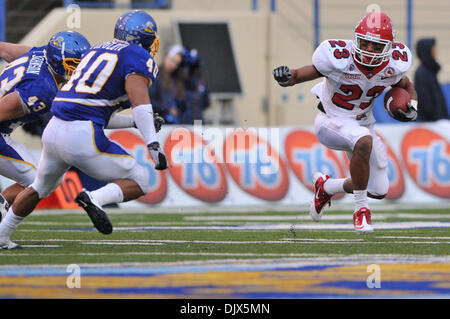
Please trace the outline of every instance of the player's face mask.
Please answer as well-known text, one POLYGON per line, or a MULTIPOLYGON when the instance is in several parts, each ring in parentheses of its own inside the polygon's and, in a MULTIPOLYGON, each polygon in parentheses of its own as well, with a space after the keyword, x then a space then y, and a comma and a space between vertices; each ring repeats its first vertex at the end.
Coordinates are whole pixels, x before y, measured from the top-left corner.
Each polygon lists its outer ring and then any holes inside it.
POLYGON ((157 53, 159 50, 160 43, 159 38, 156 34, 155 39, 151 45, 150 44, 149 51, 153 58, 154 58, 157 53))
POLYGON ((62 63, 64 68, 66 72, 65 76, 66 80, 68 80, 80 62, 81 61, 80 59, 72 58, 65 58, 62 63))
POLYGON ((380 39, 373 39, 368 40, 366 36, 358 34, 355 34, 353 49, 354 51, 354 56, 357 62, 365 66, 372 67, 376 67, 389 60, 390 56, 390 49, 392 45, 391 41, 382 40, 380 39))

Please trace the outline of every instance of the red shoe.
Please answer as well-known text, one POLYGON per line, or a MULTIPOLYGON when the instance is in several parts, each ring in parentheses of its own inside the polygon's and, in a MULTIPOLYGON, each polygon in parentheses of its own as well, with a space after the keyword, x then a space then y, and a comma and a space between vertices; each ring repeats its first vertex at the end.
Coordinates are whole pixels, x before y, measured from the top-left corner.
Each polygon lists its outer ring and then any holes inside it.
POLYGON ((328 195, 324 189, 324 185, 325 181, 331 177, 329 175, 325 175, 319 172, 316 172, 313 177, 313 183, 315 186, 314 198, 311 203, 310 210, 310 215, 313 220, 317 222, 321 219, 324 207, 328 203, 329 207, 331 204, 331 198, 333 195, 328 195))
POLYGON ((355 231, 359 234, 364 234, 373 233, 373 228, 371 224, 371 213, 369 209, 365 207, 364 207, 353 213, 353 219, 355 231))

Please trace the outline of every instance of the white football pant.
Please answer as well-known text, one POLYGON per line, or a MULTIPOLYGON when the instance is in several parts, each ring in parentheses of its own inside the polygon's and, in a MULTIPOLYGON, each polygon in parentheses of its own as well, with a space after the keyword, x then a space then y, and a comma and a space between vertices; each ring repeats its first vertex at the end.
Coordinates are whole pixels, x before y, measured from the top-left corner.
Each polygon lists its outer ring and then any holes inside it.
POLYGON ((375 133, 373 129, 373 125, 367 126, 361 126, 356 119, 350 118, 332 118, 321 112, 316 117, 314 126, 315 134, 321 143, 331 149, 345 151, 350 160, 352 156, 354 147, 357 141, 364 136, 371 135, 373 140, 370 158, 370 174, 367 191, 372 194, 378 196, 385 195, 389 189, 388 168, 388 160, 385 146, 379 137, 375 133))
POLYGON ((102 128, 91 121, 65 121, 53 116, 44 131, 42 138, 43 148, 37 172, 36 178, 31 187, 38 192, 40 198, 45 198, 60 185, 64 177, 65 172, 72 166, 76 167, 91 177, 108 183, 120 179, 130 179, 135 181, 146 194, 149 190, 149 173, 141 166, 136 164, 136 160, 119 144, 107 138, 104 133, 102 128))
POLYGON ((0 139, 0 174, 18 183, 24 187, 28 187, 33 181, 36 175, 37 166, 37 162, 35 158, 25 146, 11 138, 9 134, 1 134, 0 139))

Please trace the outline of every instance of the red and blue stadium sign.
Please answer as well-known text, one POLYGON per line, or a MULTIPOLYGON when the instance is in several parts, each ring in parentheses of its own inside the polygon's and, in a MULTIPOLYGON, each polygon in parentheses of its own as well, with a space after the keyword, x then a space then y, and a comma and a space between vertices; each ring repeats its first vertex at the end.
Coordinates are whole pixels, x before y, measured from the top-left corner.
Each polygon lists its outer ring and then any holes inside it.
POLYGON ((216 156, 212 148, 199 136, 187 128, 176 128, 171 132, 167 138, 164 146, 164 150, 169 162, 169 166, 168 170, 173 179, 180 188, 190 195, 197 199, 211 203, 222 201, 227 194, 228 190, 226 176, 224 170, 219 160, 216 156))
POLYGON ((289 179, 288 172, 284 163, 280 156, 270 144, 256 133, 249 130, 235 129, 226 137, 223 149, 225 164, 230 175, 239 187, 246 192, 258 198, 269 201, 277 201, 284 198, 289 188, 289 179))
MULTIPOLYGON (((334 151, 322 145, 314 134, 305 130, 298 129, 291 132, 285 139, 285 151, 288 162, 294 174, 304 186, 305 186, 312 192, 314 192, 314 186, 312 182, 314 172, 321 172, 330 175, 334 178, 346 178, 343 165, 334 151)), ((343 197, 345 194, 337 194, 332 198, 337 199, 343 197)))
POLYGON ((413 180, 420 188, 429 193, 442 198, 450 198, 450 144, 446 138, 426 128, 415 128, 406 133, 401 144, 403 160, 410 175, 413 180))
MULTIPOLYGON (((259 199, 270 201, 293 200, 285 197, 292 186, 298 188, 297 183, 290 183, 290 178, 296 178, 306 187, 292 190, 297 196, 295 201, 308 202, 313 191, 312 176, 317 170, 337 178, 349 177, 349 162, 344 152, 331 150, 321 144, 315 135, 309 129, 286 129, 282 139, 277 128, 241 129, 225 129, 215 128, 214 135, 210 129, 198 132, 185 127, 180 127, 173 129, 165 129, 164 151, 169 161, 169 169, 165 171, 156 171, 144 142, 135 130, 116 130, 108 136, 124 146, 136 158, 137 164, 146 168, 152 189, 138 201, 150 204, 165 202, 170 188, 178 187, 190 197, 208 203, 222 203, 247 204, 241 194, 241 190, 259 199), (174 182, 169 185, 167 172, 174 182), (273 136, 268 136, 267 132, 278 132, 273 136), (285 159, 292 172, 289 172, 285 159)), ((388 163, 389 188, 386 198, 395 200, 402 199, 407 189, 405 170, 409 173, 410 178, 421 190, 414 190, 420 198, 422 191, 440 198, 450 198, 450 146, 447 138, 424 126, 398 130, 404 132, 395 137, 401 147, 402 158, 398 157, 390 144, 378 133, 386 148, 388 163)), ((188 197, 176 195, 178 204, 193 204, 188 197)), ((344 194, 336 194, 333 199, 343 198, 344 194)))

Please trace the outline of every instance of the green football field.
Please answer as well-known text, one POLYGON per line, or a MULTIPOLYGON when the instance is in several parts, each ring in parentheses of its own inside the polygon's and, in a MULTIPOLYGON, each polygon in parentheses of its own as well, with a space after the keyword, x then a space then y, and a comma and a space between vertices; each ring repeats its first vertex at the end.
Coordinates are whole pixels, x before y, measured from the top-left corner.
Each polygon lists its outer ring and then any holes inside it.
POLYGON ((5 298, 324 298, 407 298, 411 296, 429 298, 450 298, 450 209, 418 209, 374 210, 371 219, 376 232, 369 235, 357 235, 353 229, 351 213, 343 210, 326 212, 321 222, 314 223, 306 212, 219 212, 185 213, 179 212, 139 213, 138 210, 106 209, 115 228, 111 235, 102 235, 95 230, 84 211, 39 211, 25 220, 12 236, 12 240, 24 246, 22 250, 0 251, 0 297, 5 298))

